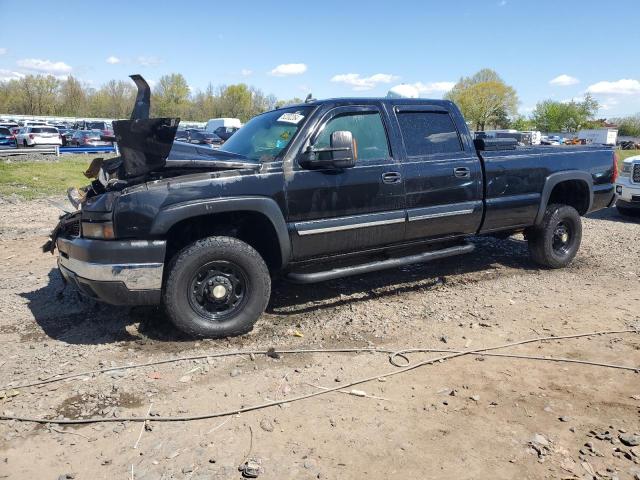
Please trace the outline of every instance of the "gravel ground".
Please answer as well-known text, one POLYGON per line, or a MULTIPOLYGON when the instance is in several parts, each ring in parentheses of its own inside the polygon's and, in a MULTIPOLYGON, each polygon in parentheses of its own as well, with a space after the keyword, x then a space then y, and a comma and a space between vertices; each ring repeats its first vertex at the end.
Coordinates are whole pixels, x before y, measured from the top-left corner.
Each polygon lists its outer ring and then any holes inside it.
MULTIPOLYGON (((528 258, 523 238, 474 240, 478 248, 472 255, 311 286, 275 282, 270 306, 249 335, 221 341, 187 339, 168 325, 161 311, 151 308, 116 308, 85 300, 62 284, 52 256, 38 251, 59 212, 48 200, 24 201, 0 200, 0 349, 0 412, 6 415, 70 418, 159 415, 174 416, 233 409, 346 384, 361 377, 396 371, 384 354, 285 354, 278 357, 251 355, 174 363, 83 377, 32 388, 15 387, 25 381, 66 373, 214 352, 298 348, 375 347, 391 350, 413 347, 459 350, 501 344, 527 338, 640 327, 640 221, 620 217, 613 208, 584 219, 584 239, 579 255, 569 268, 554 271, 538 269, 528 258)), ((259 463, 261 479, 343 478, 640 478, 640 378, 636 372, 592 366, 497 357, 465 356, 352 387, 367 394, 366 398, 339 392, 243 414, 188 423, 120 422, 65 427, 0 420, 0 478, 77 478, 194 479, 241 478, 237 467, 250 457, 259 463)), ((502 352, 588 360, 640 367, 640 336, 631 333, 531 344, 502 352)), ((412 364, 437 354, 411 354, 412 364)))

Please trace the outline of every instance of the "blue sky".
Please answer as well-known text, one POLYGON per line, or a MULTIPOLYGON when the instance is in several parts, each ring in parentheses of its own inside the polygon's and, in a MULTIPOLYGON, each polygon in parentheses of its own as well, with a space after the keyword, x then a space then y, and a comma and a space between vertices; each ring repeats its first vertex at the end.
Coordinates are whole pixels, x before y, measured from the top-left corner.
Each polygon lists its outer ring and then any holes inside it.
POLYGON ((347 1, 303 2, 290 0, 230 2, 153 1, 63 2, 0 0, 0 79, 14 78, 27 73, 71 74, 96 87, 111 78, 124 79, 131 73, 140 73, 153 83, 165 73, 182 72, 193 90, 205 88, 210 81, 215 85, 245 82, 281 98, 302 97, 311 91, 317 99, 333 96, 384 96, 390 87, 403 83, 415 85, 424 97, 439 98, 461 75, 470 75, 484 67, 494 68, 519 93, 521 114, 529 112, 541 99, 568 100, 590 91, 602 103, 601 115, 609 117, 640 112, 640 3, 636 0, 571 0, 347 1))

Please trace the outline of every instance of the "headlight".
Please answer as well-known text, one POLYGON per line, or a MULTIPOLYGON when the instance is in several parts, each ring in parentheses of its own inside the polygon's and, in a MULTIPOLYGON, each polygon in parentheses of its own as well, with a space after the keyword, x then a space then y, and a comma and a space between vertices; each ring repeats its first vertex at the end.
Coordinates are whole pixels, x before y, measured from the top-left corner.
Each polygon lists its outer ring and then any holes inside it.
POLYGON ((632 165, 629 163, 624 163, 622 168, 621 173, 620 171, 621 176, 630 176, 632 165))
POLYGON ((88 222, 82 222, 82 236, 84 237, 98 239, 114 239, 113 222, 96 222, 92 223, 88 222))

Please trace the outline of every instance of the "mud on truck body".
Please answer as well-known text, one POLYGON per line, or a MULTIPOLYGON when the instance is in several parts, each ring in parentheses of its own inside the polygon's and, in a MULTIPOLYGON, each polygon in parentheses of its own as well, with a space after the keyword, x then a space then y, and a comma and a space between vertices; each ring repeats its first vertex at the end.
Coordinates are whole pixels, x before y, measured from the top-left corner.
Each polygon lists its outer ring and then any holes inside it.
POLYGON ((473 140, 458 108, 450 101, 417 99, 338 99, 315 101, 270 111, 253 118, 217 150, 174 142, 178 118, 149 118, 150 89, 142 77, 132 76, 139 90, 131 119, 113 122, 121 156, 106 161, 94 160, 87 174, 96 178, 83 190, 78 211, 63 216, 46 249, 52 251, 57 247, 59 268, 65 278, 87 296, 112 304, 163 305, 171 321, 192 336, 224 337, 248 332, 268 305, 272 276, 279 275, 298 283, 311 283, 472 252, 469 236, 486 234, 505 235, 524 231, 533 261, 548 268, 564 267, 574 259, 581 242, 581 216, 613 204, 617 161, 611 147, 518 147, 511 139, 473 140))

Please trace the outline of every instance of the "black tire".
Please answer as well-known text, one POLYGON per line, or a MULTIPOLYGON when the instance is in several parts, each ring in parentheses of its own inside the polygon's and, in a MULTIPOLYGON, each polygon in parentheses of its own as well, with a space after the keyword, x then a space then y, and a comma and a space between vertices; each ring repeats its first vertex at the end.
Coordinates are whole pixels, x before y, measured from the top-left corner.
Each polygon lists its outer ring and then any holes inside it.
POLYGON ((249 332, 266 307, 270 298, 271 282, 269 271, 264 261, 257 251, 249 245, 233 237, 215 236, 199 240, 188 246, 175 255, 169 264, 163 292, 163 303, 170 319, 177 328, 191 336, 199 337, 220 338, 239 335, 249 332), (216 288, 223 289, 225 297, 217 298, 214 292, 216 288))
POLYGON ((26 140, 23 140, 23 144, 24 148, 28 148, 29 146, 26 140))
POLYGON ((573 207, 559 204, 552 204, 547 207, 541 224, 527 232, 528 245, 531 258, 537 263, 548 268, 561 268, 566 266, 574 259, 579 249, 582 236, 582 228, 580 215, 573 207))

